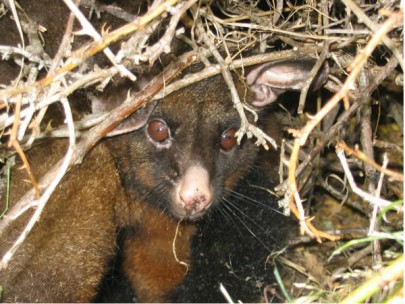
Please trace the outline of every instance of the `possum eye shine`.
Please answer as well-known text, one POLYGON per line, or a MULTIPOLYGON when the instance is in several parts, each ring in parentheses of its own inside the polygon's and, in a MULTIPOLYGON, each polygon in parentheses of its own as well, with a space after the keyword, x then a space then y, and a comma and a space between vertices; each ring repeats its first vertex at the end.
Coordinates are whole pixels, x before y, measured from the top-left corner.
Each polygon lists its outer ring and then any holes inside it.
POLYGON ((233 128, 232 128, 225 130, 222 134, 220 140, 220 145, 222 150, 226 152, 231 150, 235 147, 237 143, 237 139, 235 135, 237 131, 237 129, 233 128))
POLYGON ((165 121, 156 119, 149 122, 147 128, 147 133, 149 137, 152 141, 156 143, 161 144, 169 140, 170 138, 170 129, 167 125, 165 121))

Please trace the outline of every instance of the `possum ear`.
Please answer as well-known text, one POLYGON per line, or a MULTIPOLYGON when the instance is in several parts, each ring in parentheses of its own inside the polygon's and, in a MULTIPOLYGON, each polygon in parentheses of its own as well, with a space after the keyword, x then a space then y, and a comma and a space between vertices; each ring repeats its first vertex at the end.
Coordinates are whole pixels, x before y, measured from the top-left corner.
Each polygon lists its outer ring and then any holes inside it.
MULTIPOLYGON (((247 75, 247 83, 254 94, 252 104, 256 106, 263 106, 271 103, 277 99, 279 95, 288 90, 301 90, 312 68, 317 63, 315 59, 308 57, 302 57, 302 58, 266 63, 255 68, 247 75)), ((325 62, 312 82, 310 89, 315 90, 319 89, 326 80, 329 72, 329 68, 326 62, 325 62)))
POLYGON ((106 135, 106 137, 111 137, 131 132, 139 129, 143 127, 147 122, 150 115, 153 111, 156 106, 157 101, 148 103, 145 107, 139 109, 127 118, 122 121, 122 122, 106 135))
MULTIPOLYGON (((91 105, 93 114, 98 114, 107 113, 122 104, 122 103, 133 95, 132 91, 127 87, 121 86, 117 86, 103 94, 99 96, 95 96, 91 97, 91 105)), ((148 103, 145 107, 139 109, 120 123, 119 125, 106 135, 106 137, 111 137, 122 134, 137 130, 143 127, 147 122, 150 115, 153 111, 156 106, 157 102, 156 101, 148 103)), ((138 89, 134 87, 134 91, 138 91, 138 89)))

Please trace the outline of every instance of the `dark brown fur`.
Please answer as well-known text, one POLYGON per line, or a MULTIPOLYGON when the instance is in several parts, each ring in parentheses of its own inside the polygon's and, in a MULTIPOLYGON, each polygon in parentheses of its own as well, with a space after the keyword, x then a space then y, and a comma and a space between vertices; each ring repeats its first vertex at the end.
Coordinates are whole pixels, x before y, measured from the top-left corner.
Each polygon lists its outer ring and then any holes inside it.
POLYGON ((190 243, 195 230, 194 224, 186 223, 178 223, 171 218, 161 213, 160 210, 150 208, 142 218, 142 223, 135 228, 134 235, 127 237, 124 248, 126 258, 124 262, 124 266, 128 278, 136 290, 136 296, 143 302, 161 302, 167 300, 167 295, 179 284, 183 281, 188 269, 188 265, 191 256, 190 243))
MULTIPOLYGON (((126 200, 122 194, 118 175, 108 150, 102 145, 100 145, 85 158, 84 164, 75 168, 66 176, 49 201, 40 219, 10 262, 7 269, 0 271, 0 284, 3 288, 3 302, 90 302, 96 292, 96 287, 106 269, 108 261, 114 253, 116 224, 115 211, 126 200)), ((62 157, 66 144, 62 140, 50 144, 46 143, 36 147, 28 155, 34 173, 38 178, 57 160, 62 157)), ((4 232, 0 246, 0 256, 4 255, 24 227, 28 217, 33 213, 29 212, 16 221, 4 232)), ((26 171, 16 166, 11 175, 11 186, 12 206, 30 186, 27 180, 26 171)), ((6 202, 2 197, 1 204, 6 202)))

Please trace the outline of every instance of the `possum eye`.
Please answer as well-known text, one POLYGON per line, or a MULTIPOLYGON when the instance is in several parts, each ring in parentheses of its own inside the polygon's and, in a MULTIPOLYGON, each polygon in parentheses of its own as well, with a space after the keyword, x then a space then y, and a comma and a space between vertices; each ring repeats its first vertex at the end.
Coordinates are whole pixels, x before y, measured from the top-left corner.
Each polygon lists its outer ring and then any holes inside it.
POLYGON ((151 139, 156 142, 161 143, 168 139, 170 136, 170 130, 166 123, 164 121, 160 120, 153 120, 148 123, 147 130, 147 132, 151 139))
POLYGON ((232 128, 223 132, 221 136, 220 145, 222 150, 227 151, 231 150, 237 143, 237 139, 235 136, 237 129, 233 128, 232 128))

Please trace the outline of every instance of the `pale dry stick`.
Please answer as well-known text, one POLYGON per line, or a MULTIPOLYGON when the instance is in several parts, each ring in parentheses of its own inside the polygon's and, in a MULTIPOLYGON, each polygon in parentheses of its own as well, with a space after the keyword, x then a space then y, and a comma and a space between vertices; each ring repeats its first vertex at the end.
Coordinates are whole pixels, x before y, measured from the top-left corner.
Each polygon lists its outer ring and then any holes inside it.
MULTIPOLYGON (((379 208, 379 207, 375 205, 373 208, 372 216, 371 217, 370 221, 369 234, 371 234, 376 231, 377 223, 376 221, 379 208)), ((380 175, 379 181, 378 184, 376 191, 376 196, 379 197, 380 197, 382 187, 384 178, 384 174, 383 171, 380 175)), ((389 162, 388 161, 387 155, 385 152, 383 158, 383 164, 382 166, 385 170, 389 162)))
POLYGON ((325 41, 323 44, 323 50, 316 63, 313 67, 308 75, 306 80, 303 85, 300 95, 297 113, 302 114, 305 105, 305 101, 307 96, 308 91, 313 80, 323 65, 329 53, 329 45, 330 44, 325 41))
POLYGON ((282 0, 277 0, 274 12, 272 23, 274 25, 276 24, 281 16, 282 10, 283 12, 283 7, 284 1, 282 0))
MULTIPOLYGON (((359 21, 359 23, 364 23, 371 31, 375 32, 378 30, 378 26, 370 19, 356 3, 351 0, 342 0, 342 1, 347 8, 348 8, 355 14, 359 21)), ((383 43, 389 48, 397 59, 401 67, 403 71, 404 69, 403 55, 401 52, 395 45, 395 44, 388 36, 384 35, 382 38, 383 43)))
MULTIPOLYGON (((81 24, 82 28, 77 34, 86 34, 93 38, 97 42, 102 39, 101 35, 96 31, 92 25, 78 8, 73 2, 72 0, 63 0, 81 24)), ((121 64, 117 63, 115 56, 109 47, 107 47, 102 50, 111 62, 119 71, 122 76, 127 77, 134 82, 136 79, 135 75, 126 68, 121 64)))
MULTIPOLYGON (((352 191, 375 207, 376 206, 383 208, 388 206, 392 203, 390 201, 380 198, 377 197, 368 193, 357 187, 357 186, 352 175, 346 158, 344 154, 344 150, 342 148, 338 147, 336 149, 336 153, 340 161, 350 186, 351 186, 352 191)), ((403 207, 401 206, 392 207, 398 211, 403 212, 403 207)))
POLYGON ((347 261, 347 265, 350 267, 351 267, 362 259, 369 255, 372 251, 372 246, 370 245, 364 248, 359 251, 357 251, 350 255, 350 256, 347 261))
POLYGON ((31 103, 24 109, 27 111, 27 115, 21 117, 22 120, 21 121, 18 127, 18 134, 17 138, 19 142, 23 137, 25 134, 27 129, 32 121, 33 115, 34 117, 35 112, 34 110, 35 106, 31 103))
POLYGON ((36 205, 37 207, 34 213, 27 224, 23 231, 12 246, 4 255, 0 263, 0 269, 3 269, 7 268, 9 262, 12 257, 17 250, 24 241, 29 233, 32 229, 36 222, 37 222, 51 195, 67 171, 72 158, 75 146, 75 137, 74 124, 70 106, 66 98, 60 101, 63 106, 66 117, 67 124, 70 130, 69 145, 68 149, 64 158, 63 162, 53 180, 46 189, 40 198, 36 205))
POLYGON ((162 20, 160 19, 154 19, 141 30, 143 31, 138 31, 132 34, 130 38, 126 41, 121 44, 121 47, 116 56, 118 62, 123 62, 124 58, 130 59, 136 66, 141 62, 146 62, 148 57, 139 51, 146 49, 146 46, 149 40, 150 42, 150 37, 160 25, 162 20))
POLYGON ((318 15, 321 16, 322 16, 322 21, 321 19, 319 23, 320 27, 318 29, 318 31, 322 31, 322 28, 328 28, 330 25, 330 19, 328 6, 329 2, 328 0, 321 0, 320 9, 321 10, 321 14, 318 15))
POLYGON ((283 161, 285 153, 286 138, 285 140, 283 137, 280 149, 279 167, 278 172, 279 178, 279 182, 280 184, 283 183, 284 177, 284 165, 283 161))
POLYGON ((170 45, 176 32, 176 29, 181 17, 191 6, 195 4, 197 0, 188 0, 187 2, 173 9, 173 16, 170 21, 168 26, 166 27, 166 31, 163 37, 159 41, 159 42, 154 44, 145 54, 149 59, 149 63, 152 65, 159 55, 163 53, 169 53, 171 49, 170 45))
POLYGON ((344 29, 325 29, 325 34, 329 34, 333 35, 336 34, 340 34, 350 36, 348 35, 352 36, 354 35, 361 36, 370 35, 372 32, 369 30, 362 30, 344 29))
MULTIPOLYGON (((48 74, 53 74, 60 65, 62 59, 65 55, 67 51, 71 48, 71 39, 74 22, 75 16, 73 12, 71 12, 68 19, 62 41, 55 56, 52 61, 51 67, 49 69, 48 74)), ((82 2, 80 0, 75 0, 75 5, 77 5, 82 2)))
MULTIPOLYGON (((75 134, 76 138, 82 137, 84 133, 83 131, 88 129, 104 121, 108 117, 109 113, 104 113, 102 114, 92 114, 88 115, 83 119, 79 121, 75 121, 75 134)), ((67 128, 63 126, 42 132, 36 136, 36 139, 53 138, 64 138, 69 137, 69 132, 67 128)), ((23 138, 22 142, 27 141, 27 138, 23 138)))
POLYGON ((15 18, 15 22, 20 36, 22 45, 22 49, 25 49, 25 42, 23 32, 21 26, 20 20, 18 15, 14 0, 7 0, 9 1, 5 1, 6 6, 10 9, 12 13, 14 18, 15 18))
POLYGON ((123 20, 127 22, 131 22, 138 16, 127 12, 121 8, 117 6, 111 5, 105 5, 98 3, 94 3, 94 0, 82 0, 80 4, 80 6, 85 7, 90 9, 94 7, 97 11, 101 12, 105 12, 115 17, 123 20))
POLYGON ((226 289, 222 283, 221 282, 219 288, 225 299, 226 299, 227 303, 234 303, 234 302, 231 297, 229 293, 226 289))
POLYGON ((44 59, 35 54, 20 47, 17 47, 5 45, 0 45, 0 53, 2 53, 2 60, 6 59, 10 57, 10 55, 17 54, 22 56, 29 60, 31 62, 36 63, 43 66, 48 67, 52 64, 50 60, 46 58, 44 59))
MULTIPOLYGON (((381 268, 382 260, 382 252, 381 243, 379 239, 375 239, 371 242, 372 250, 372 265, 374 272, 381 268)), ((377 219, 378 212, 380 208, 374 205, 371 213, 369 233, 371 234, 380 230, 380 225, 377 219)), ((384 178, 384 173, 381 173, 377 187, 374 191, 374 195, 379 198, 381 194, 381 189, 383 184, 384 178)), ((384 152, 383 168, 386 169, 388 162, 387 154, 384 152)), ((369 187, 369 189, 374 189, 370 187, 369 187)))
MULTIPOLYGON (((25 42, 20 20, 18 15, 14 0, 10 0, 8 1, 4 1, 4 2, 9 8, 12 12, 14 19, 15 17, 15 22, 20 36, 22 47, 22 49, 25 49, 25 42)), ((22 60, 20 69, 19 74, 17 77, 18 81, 15 82, 18 83, 19 83, 21 79, 24 68, 24 57, 22 60)))
MULTIPOLYGON (((401 10, 392 14, 384 23, 371 39, 367 45, 360 54, 357 55, 351 67, 351 72, 344 83, 339 92, 336 93, 317 114, 313 116, 301 130, 293 130, 291 131, 296 138, 294 142, 294 147, 290 159, 289 182, 290 194, 290 209, 295 210, 294 203, 294 198, 297 192, 296 173, 295 169, 298 162, 299 147, 305 145, 308 137, 311 132, 319 123, 336 105, 340 100, 346 97, 349 90, 353 85, 355 80, 369 57, 370 57, 372 52, 379 43, 381 37, 385 35, 396 25, 402 22, 403 18, 403 11, 401 10)), ((301 227, 301 231, 307 230, 307 227, 301 227)), ((317 238, 319 241, 319 235, 320 231, 317 231, 317 238)), ((301 201, 299 200, 295 202, 297 204, 301 201)), ((299 219, 301 224, 304 222, 299 219)))
POLYGON ((370 165, 382 173, 387 175, 391 177, 391 179, 401 182, 403 182, 404 178, 403 174, 396 172, 385 167, 379 165, 372 160, 368 158, 365 154, 356 147, 355 149, 350 149, 345 142, 341 140, 340 142, 339 140, 338 146, 346 151, 346 153, 350 154, 364 162, 370 165))
MULTIPOLYGON (((374 239, 371 244, 372 252, 372 262, 373 270, 376 271, 381 268, 382 257, 381 254, 381 245, 379 239, 374 239)), ((376 205, 374 205, 373 208, 370 219, 369 231, 369 235, 370 235, 378 231, 379 225, 377 221, 377 216, 380 208, 376 205)), ((381 173, 379 181, 377 188, 375 192, 376 197, 380 197, 381 191, 382 186, 384 178, 384 173, 381 173)), ((387 154, 385 152, 384 155, 383 168, 386 169, 388 162, 387 154)))
POLYGON ((370 234, 367 234, 367 236, 372 237, 374 237, 382 239, 384 238, 387 239, 397 240, 398 241, 403 242, 404 237, 404 233, 403 231, 391 232, 381 232, 375 231, 370 234))

